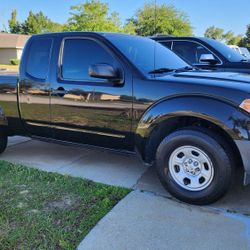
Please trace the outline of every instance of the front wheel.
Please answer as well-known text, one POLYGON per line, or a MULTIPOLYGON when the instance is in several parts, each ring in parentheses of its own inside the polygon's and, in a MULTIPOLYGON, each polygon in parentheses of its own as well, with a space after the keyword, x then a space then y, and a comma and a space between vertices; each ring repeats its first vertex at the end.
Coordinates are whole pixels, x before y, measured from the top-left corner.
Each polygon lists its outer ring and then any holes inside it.
POLYGON ((156 157, 156 166, 158 174, 162 183, 171 194, 180 200, 188 203, 204 205, 214 202, 224 195, 229 188, 231 180, 233 165, 230 160, 229 154, 223 144, 220 137, 208 132, 189 129, 182 129, 174 132, 167 136, 160 144, 157 150, 156 157))

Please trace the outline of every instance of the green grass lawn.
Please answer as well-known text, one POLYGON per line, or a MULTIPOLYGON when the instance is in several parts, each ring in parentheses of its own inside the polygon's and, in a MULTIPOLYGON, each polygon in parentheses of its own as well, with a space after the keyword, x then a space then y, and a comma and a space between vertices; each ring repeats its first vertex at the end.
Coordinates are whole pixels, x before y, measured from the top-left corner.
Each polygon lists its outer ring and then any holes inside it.
POLYGON ((130 192, 128 189, 100 184, 90 181, 52 173, 45 172, 23 166, 0 161, 0 250, 11 249, 75 249, 81 241, 103 216, 109 212, 115 204, 130 192))

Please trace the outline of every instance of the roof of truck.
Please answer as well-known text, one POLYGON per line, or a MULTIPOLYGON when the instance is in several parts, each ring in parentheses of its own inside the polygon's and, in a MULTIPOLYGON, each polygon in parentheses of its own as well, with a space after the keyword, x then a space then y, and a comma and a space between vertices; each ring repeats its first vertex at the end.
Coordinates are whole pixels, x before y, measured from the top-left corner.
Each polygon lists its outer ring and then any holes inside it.
POLYGON ((35 37, 39 36, 44 37, 44 36, 48 37, 52 36, 53 37, 58 36, 62 37, 73 36, 83 36, 90 35, 104 36, 131 36, 136 37, 136 35, 131 35, 123 33, 109 32, 86 32, 78 31, 70 32, 66 31, 68 32, 62 32, 48 33, 32 35, 35 37))

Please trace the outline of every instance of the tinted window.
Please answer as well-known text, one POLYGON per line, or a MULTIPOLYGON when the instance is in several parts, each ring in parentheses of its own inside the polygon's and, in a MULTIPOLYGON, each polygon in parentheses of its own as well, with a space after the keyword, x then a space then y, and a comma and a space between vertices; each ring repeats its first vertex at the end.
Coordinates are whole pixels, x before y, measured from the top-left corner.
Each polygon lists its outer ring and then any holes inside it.
MULTIPOLYGON (((101 63, 105 63, 114 66, 114 60, 112 56, 100 45, 96 42, 92 40, 84 39, 67 39, 64 44, 64 48, 62 66, 62 76, 64 79, 79 80, 94 80, 94 78, 90 77, 88 73, 89 67, 93 64, 101 63)), ((101 79, 97 81, 102 81, 101 79)))
POLYGON ((241 47, 240 49, 242 53, 246 58, 250 59, 250 53, 247 48, 245 48, 241 47))
POLYGON ((211 52, 201 45, 197 43, 193 42, 185 41, 174 41, 172 50, 181 57, 185 60, 191 64, 200 64, 200 58, 202 54, 211 54, 211 52))
POLYGON ((143 72, 147 74, 155 69, 164 68, 174 69, 181 68, 188 66, 188 64, 170 50, 164 46, 157 42, 151 39, 137 36, 131 36, 127 35, 119 36, 110 34, 106 36, 133 64, 143 72))
POLYGON ((220 53, 226 58, 230 61, 233 62, 239 62, 243 60, 245 60, 245 58, 241 55, 235 51, 230 48, 226 45, 220 42, 213 39, 206 38, 202 38, 203 40, 220 53))
POLYGON ((172 49, 172 41, 161 41, 160 43, 169 49, 172 49))
POLYGON ((32 42, 30 49, 29 47, 29 53, 26 72, 33 77, 40 79, 46 79, 48 74, 50 57, 50 53, 51 49, 52 41, 51 39, 37 39, 32 42))

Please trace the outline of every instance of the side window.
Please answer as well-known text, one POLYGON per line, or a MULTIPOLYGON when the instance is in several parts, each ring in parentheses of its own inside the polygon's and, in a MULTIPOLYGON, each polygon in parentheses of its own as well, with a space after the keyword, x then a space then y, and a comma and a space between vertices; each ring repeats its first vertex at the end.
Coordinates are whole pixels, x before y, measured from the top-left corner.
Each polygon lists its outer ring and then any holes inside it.
POLYGON ((202 54, 211 54, 211 52, 201 45, 197 43, 193 42, 185 41, 174 41, 173 44, 173 51, 178 55, 191 64, 200 64, 200 58, 202 54))
POLYGON ((35 39, 31 44, 31 45, 29 49, 29 53, 27 62, 26 71, 30 76, 43 80, 47 78, 49 67, 50 58, 50 54, 52 43, 52 39, 35 39))
MULTIPOLYGON (((86 39, 66 39, 64 43, 63 55, 62 62, 62 75, 63 79, 93 81, 94 79, 89 76, 88 72, 89 68, 92 64, 101 63, 105 63, 113 66, 115 62, 113 57, 100 45, 96 42, 92 40, 86 39)), ((104 80, 97 80, 100 81, 106 81, 104 80)))
POLYGON ((161 41, 160 43, 166 47, 171 50, 172 48, 172 41, 161 41))

